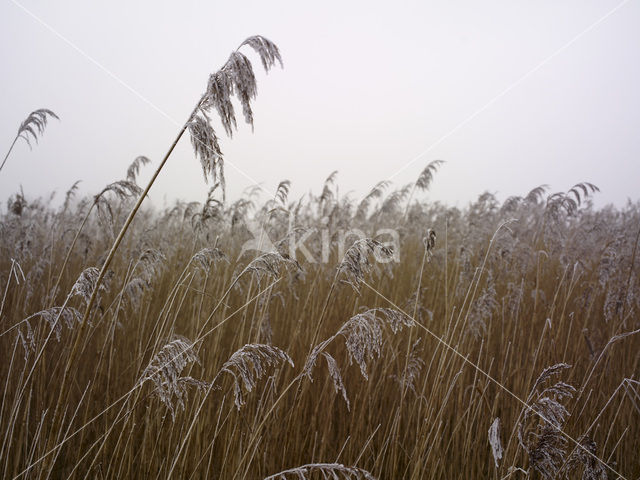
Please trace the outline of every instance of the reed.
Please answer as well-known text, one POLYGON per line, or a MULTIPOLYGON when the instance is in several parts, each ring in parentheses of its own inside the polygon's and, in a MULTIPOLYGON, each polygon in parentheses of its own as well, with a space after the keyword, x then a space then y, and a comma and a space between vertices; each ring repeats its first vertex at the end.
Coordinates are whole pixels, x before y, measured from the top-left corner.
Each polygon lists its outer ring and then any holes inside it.
MULTIPOLYGON (((46 201, 15 194, 0 215, 0 393, 0 478, 227 478, 231 479, 514 478, 637 478, 640 474, 636 453, 640 436, 640 277, 637 271, 640 204, 594 209, 590 200, 598 188, 586 182, 554 194, 545 185, 501 202, 488 192, 461 209, 423 200, 442 162, 430 162, 413 184, 396 188, 388 181, 379 182, 362 200, 339 195, 336 172, 331 173, 315 193, 293 200, 290 180, 274 185, 275 194, 263 201, 251 191, 233 201, 225 197, 224 163, 214 123, 230 135, 238 128, 234 102, 239 101, 244 120, 252 125, 256 87, 252 64, 243 51, 252 48, 267 71, 282 60, 276 46, 262 37, 250 37, 209 80, 207 88, 146 187, 137 185, 138 173, 149 161, 138 156, 122 178, 91 197, 78 198, 75 183, 58 209, 46 201), (190 133, 195 155, 213 188, 202 202, 176 203, 159 212, 144 207, 144 198, 185 131, 190 133), (261 244, 253 235, 255 224, 269 241, 269 251, 251 250, 261 244), (398 232, 397 245, 376 234, 382 228, 398 232), (288 248, 301 239, 313 260, 288 248), (345 243, 345 231, 362 231, 362 235, 345 243)), ((36 114, 23 135, 41 135, 50 113, 36 114)))

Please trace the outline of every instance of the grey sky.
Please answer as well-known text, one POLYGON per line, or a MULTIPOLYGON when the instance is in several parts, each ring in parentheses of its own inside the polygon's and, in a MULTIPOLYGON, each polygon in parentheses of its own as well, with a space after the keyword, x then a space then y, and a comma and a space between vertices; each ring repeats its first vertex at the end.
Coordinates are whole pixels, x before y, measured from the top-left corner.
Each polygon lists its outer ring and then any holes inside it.
MULTIPOLYGON (((558 50, 618 6, 621 1, 349 2, 254 1, 108 2, 15 0, 175 120, 183 122, 203 90, 209 74, 221 66, 231 52, 245 37, 259 33, 273 40, 282 51, 286 69, 259 74, 254 134, 243 124, 233 139, 223 138, 229 196, 236 196, 255 180, 271 191, 281 179, 291 179, 296 197, 312 189, 318 192, 326 175, 337 169, 340 188, 358 197, 379 181, 391 176, 552 55, 556 55, 392 179, 397 187, 414 180, 429 160, 446 159, 428 198, 462 206, 487 189, 503 198, 548 182, 554 190, 564 190, 581 181, 590 181, 602 188, 596 204, 637 200, 640 175, 640 0, 630 0, 558 54, 558 50)), ((82 179, 82 193, 94 193, 107 183, 123 177, 128 165, 139 154, 158 162, 174 138, 179 127, 79 53, 10 0, 0 4, 0 60, 3 66, 0 147, 6 152, 21 121, 32 110, 46 106, 60 115, 62 122, 52 122, 34 151, 18 144, 0 175, 0 201, 23 186, 26 196, 41 196, 57 189, 59 196, 77 179, 82 179)), ((151 193, 157 206, 174 199, 203 200, 208 188, 185 136, 151 193)))

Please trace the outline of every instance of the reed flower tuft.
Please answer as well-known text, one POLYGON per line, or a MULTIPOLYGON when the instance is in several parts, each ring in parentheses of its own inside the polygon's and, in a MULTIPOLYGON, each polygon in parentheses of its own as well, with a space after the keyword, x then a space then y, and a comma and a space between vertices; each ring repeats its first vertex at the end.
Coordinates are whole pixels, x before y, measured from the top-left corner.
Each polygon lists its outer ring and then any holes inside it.
POLYGON ((342 260, 338 266, 338 275, 342 277, 342 281, 348 284, 359 294, 360 288, 365 276, 371 271, 374 265, 371 260, 371 256, 376 262, 388 262, 393 256, 393 250, 380 242, 369 238, 365 238, 357 241, 347 250, 342 260))
POLYGON ((185 337, 177 336, 169 342, 154 356, 143 372, 139 381, 140 385, 149 379, 155 386, 154 394, 164 403, 171 413, 173 419, 175 420, 176 411, 185 408, 185 400, 188 387, 194 387, 199 390, 207 390, 210 384, 188 376, 181 376, 182 372, 187 365, 199 361, 192 342, 185 337))
POLYGON ((321 474, 323 479, 342 480, 375 480, 375 477, 371 475, 368 471, 355 467, 351 467, 336 463, 316 463, 304 465, 283 471, 264 478, 264 480, 285 480, 290 479, 305 480, 313 478, 312 474, 316 473, 321 474))
POLYGON ((18 138, 25 140, 29 147, 32 147, 31 142, 33 139, 37 144, 38 137, 43 134, 49 118, 54 118, 59 120, 59 117, 52 111, 44 108, 33 111, 29 115, 21 124, 18 130, 18 138))
POLYGON ((243 387, 246 392, 251 392, 255 387, 257 383, 267 372, 267 367, 275 367, 284 362, 289 363, 293 368, 294 364, 293 361, 287 353, 276 347, 264 344, 247 344, 235 352, 223 366, 221 372, 229 373, 234 378, 233 388, 235 405, 238 410, 245 404, 245 400, 243 392, 243 387))

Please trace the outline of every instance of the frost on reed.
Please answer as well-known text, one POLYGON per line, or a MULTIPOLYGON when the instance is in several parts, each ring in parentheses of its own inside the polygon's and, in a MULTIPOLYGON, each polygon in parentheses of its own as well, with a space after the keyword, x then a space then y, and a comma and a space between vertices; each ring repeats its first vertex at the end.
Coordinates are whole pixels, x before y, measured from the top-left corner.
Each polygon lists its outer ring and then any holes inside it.
POLYGON ((565 460, 567 442, 561 431, 569 415, 569 413, 561 401, 572 397, 575 391, 574 387, 564 382, 559 381, 552 385, 542 388, 549 379, 572 366, 564 363, 559 363, 544 369, 536 381, 527 401, 531 408, 526 408, 518 425, 518 440, 520 445, 528 454, 530 463, 540 474, 544 479, 551 479, 556 477, 565 460))
POLYGON ((348 408, 350 404, 338 365, 332 356, 324 352, 327 346, 340 335, 344 338, 350 364, 354 362, 358 365, 364 378, 368 380, 367 362, 381 356, 383 343, 383 332, 388 326, 394 334, 400 331, 404 326, 410 327, 415 324, 410 317, 399 311, 387 308, 374 308, 351 317, 340 329, 336 334, 315 346, 307 359, 302 373, 313 382, 312 372, 316 364, 318 356, 322 353, 326 360, 330 375, 333 381, 335 392, 341 392, 348 408))
POLYGON ((140 171, 141 167, 146 165, 150 163, 150 159, 145 156, 137 156, 134 160, 129 166, 127 170, 126 180, 132 183, 137 184, 137 177, 140 171))
POLYGON ((237 128, 236 112, 231 99, 234 95, 241 105, 245 121, 253 127, 253 114, 251 102, 257 96, 257 83, 251 62, 240 50, 244 45, 252 48, 259 56, 265 71, 269 71, 277 62, 282 66, 282 60, 278 47, 271 41, 261 36, 254 36, 246 39, 237 50, 233 51, 227 61, 220 70, 210 75, 206 91, 198 105, 196 114, 189 121, 188 126, 195 154, 200 160, 206 181, 210 176, 214 183, 219 182, 224 190, 225 184, 223 161, 223 156, 216 133, 211 124, 210 111, 215 110, 219 116, 226 133, 231 137, 237 128))
MULTIPOLYGON (((188 209, 188 214, 185 210, 185 215, 191 216, 191 223, 192 227, 196 233, 204 233, 211 228, 212 225, 219 225, 223 219, 224 211, 224 190, 218 181, 208 192, 206 201, 202 205, 198 212, 192 213, 191 209, 188 209), (219 187, 222 192, 223 199, 221 200, 214 198, 219 187)), ((192 206, 198 205, 197 201, 196 204, 192 206)))
POLYGON ((427 320, 432 323, 433 319, 433 311, 427 308, 419 301, 424 295, 427 289, 423 287, 420 292, 416 289, 406 301, 403 310, 406 312, 412 312, 413 318, 419 323, 423 323, 427 320))
POLYGON ((209 272, 213 264, 222 261, 229 263, 228 259, 224 252, 218 248, 213 248, 205 247, 192 256, 191 261, 194 265, 205 273, 205 274, 209 272))
POLYGON ((332 202, 337 195, 337 192, 335 195, 332 188, 336 182, 338 171, 334 170, 325 180, 321 194, 318 199, 318 209, 321 214, 325 213, 324 206, 330 206, 332 202))
POLYGON ((238 411, 245 403, 243 388, 248 394, 254 389, 257 383, 267 372, 267 367, 276 367, 281 363, 288 362, 293 368, 294 364, 293 361, 287 353, 276 347, 264 344, 247 344, 235 352, 223 366, 220 373, 225 372, 230 374, 233 378, 234 403, 238 411))
POLYGON ((385 216, 392 216, 400 214, 401 203, 405 201, 411 195, 411 185, 409 184, 391 192, 383 201, 375 215, 379 217, 385 216))
POLYGON ((401 388, 407 389, 417 395, 419 395, 416 386, 425 363, 422 357, 422 349, 420 345, 422 338, 419 338, 412 344, 405 367, 401 375, 392 375, 391 377, 399 384, 401 388))
POLYGON ((161 267, 166 260, 166 256, 157 248, 147 248, 142 251, 137 260, 134 269, 139 272, 139 275, 148 280, 159 275, 161 267))
POLYGON ((46 126, 48 121, 48 116, 59 120, 59 117, 52 111, 48 109, 39 109, 30 113, 29 115, 21 124, 18 131, 18 137, 24 139, 31 148, 29 134, 37 143, 38 135, 42 135, 46 126))
POLYGON ((274 196, 277 201, 279 201, 282 207, 286 207, 287 202, 291 184, 291 180, 282 180, 279 184, 276 190, 275 196, 274 196))
POLYGON ((199 359, 194 349, 194 344, 184 337, 176 336, 173 340, 166 344, 152 359, 143 372, 138 384, 151 380, 155 386, 154 394, 164 403, 171 413, 173 419, 175 420, 176 410, 185 408, 185 400, 188 387, 194 387, 199 390, 205 390, 211 385, 206 382, 187 376, 181 376, 182 372, 187 365, 194 362, 199 363, 199 359))
POLYGON ((493 274, 489 270, 487 277, 487 283, 482 292, 472 305, 469 314, 469 331, 476 337, 480 337, 487 331, 487 324, 500 306, 497 300, 497 295, 493 278, 493 274))
POLYGON ((82 315, 76 308, 66 306, 64 307, 54 307, 40 311, 30 316, 23 320, 26 325, 27 331, 29 332, 27 336, 33 341, 32 330, 28 320, 38 317, 44 320, 50 327, 53 331, 58 341, 60 340, 62 331, 61 321, 71 330, 74 326, 82 321, 82 315))
MULTIPOLYGON (((20 213, 7 209, 0 213, 1 327, 14 335, 0 335, 5 400, 0 412, 2 478, 13 478, 26 469, 36 477, 94 478, 99 467, 103 478, 203 478, 208 476, 258 478, 277 472, 272 478, 345 478, 351 471, 336 462, 362 467, 384 478, 604 478, 603 469, 618 469, 625 478, 637 478, 638 384, 629 380, 615 392, 621 378, 633 377, 639 343, 638 326, 638 260, 634 253, 640 206, 596 210, 583 203, 572 217, 561 207, 559 223, 545 215, 545 189, 500 204, 488 195, 461 210, 416 200, 406 218, 393 214, 407 189, 375 189, 363 219, 355 219, 358 201, 338 192, 333 173, 313 195, 291 204, 289 182, 281 182, 276 194, 264 202, 249 193, 231 205, 221 201, 219 186, 203 202, 180 202, 163 211, 147 211, 137 218, 108 271, 114 271, 111 292, 101 292, 104 309, 86 334, 67 335, 67 326, 78 332, 78 314, 48 295, 54 280, 60 275, 59 292, 76 294, 67 304, 80 310, 95 287, 96 270, 83 268, 102 265, 106 248, 103 227, 96 215, 87 216, 93 196, 54 209, 50 203, 20 199, 20 213), (438 335, 444 335, 462 356, 493 376, 488 380, 469 367, 457 374, 459 360, 433 338, 396 331, 413 323, 399 312, 361 307, 389 307, 384 298, 366 290, 360 298, 349 288, 327 295, 343 279, 361 287, 376 273, 375 240, 364 240, 348 253, 338 273, 334 267, 343 258, 340 232, 355 228, 374 234, 381 227, 397 229, 403 262, 386 264, 394 274, 392 282, 385 273, 375 288, 438 335), (282 240, 310 247, 315 257, 325 242, 332 262, 314 263, 299 257, 308 277, 287 283, 287 265, 282 240), (251 224, 264 225, 274 242, 268 253, 253 255, 241 250, 251 224), (192 341, 171 334, 198 331, 208 316, 217 326, 207 331, 198 366, 192 341), (69 364, 68 401, 57 402, 63 362, 78 337, 78 357, 69 364), (490 239, 498 225, 513 215, 520 219, 511 237, 490 239), (57 459, 34 471, 32 464, 61 441, 66 441, 57 459), (141 395, 129 396, 124 417, 111 402, 133 386, 141 395), (533 364, 553 365, 558 356, 576 369, 570 378, 563 363, 545 370, 537 381, 533 364), (284 353, 264 347, 237 347, 257 343, 282 346, 299 367, 294 374, 284 353), (499 387, 522 393, 532 411, 525 410, 499 387), (68 245, 82 218, 87 218, 75 248, 68 245), (564 432, 577 434, 583 449, 562 440, 564 432), (580 402, 568 398, 573 389, 558 379, 584 390, 580 402), (30 355, 24 360, 16 330, 20 329, 30 355), (552 223, 555 248, 548 248, 544 235, 552 223), (60 428, 51 428, 51 413, 61 411, 60 428), (474 326, 485 336, 481 343, 466 333, 474 326), (295 221, 290 226, 281 211, 288 208, 295 221), (243 292, 232 288, 242 271, 243 292), (446 235, 447 248, 433 245, 446 235), (65 268, 58 267, 68 251, 69 261, 65 268), (553 319, 553 332, 544 326, 547 318, 553 319), (313 375, 314 385, 300 385, 313 375), (225 395, 212 391, 224 385, 225 395), (78 395, 88 385, 86 398, 78 395)), ((102 196, 120 223, 130 197, 135 183, 132 170, 124 183, 115 183, 102 196)))
POLYGON ((426 166, 420 174, 415 184, 415 188, 421 191, 426 191, 428 190, 439 167, 445 163, 443 160, 433 160, 426 166))
POLYGON ((337 334, 345 337, 345 343, 349 356, 350 362, 355 361, 360 368, 362 375, 368 379, 367 368, 367 361, 376 358, 380 358, 383 344, 383 333, 385 326, 389 326, 394 334, 400 331, 405 326, 411 328, 414 324, 413 320, 402 312, 387 308, 375 308, 353 316, 340 330, 337 334))
POLYGON ((496 469, 499 467, 499 463, 503 456, 504 451, 502 445, 500 437, 500 420, 497 416, 490 427, 488 431, 488 436, 496 469))
POLYGON ((427 258, 430 262, 430 260, 433 255, 433 251, 435 248, 437 235, 434 229, 428 228, 425 236, 423 240, 427 254, 427 258))
POLYGON ((59 120, 59 117, 52 111, 48 109, 39 109, 30 113, 28 117, 20 124, 18 131, 0 167, 0 171, 2 170, 13 148, 13 147, 20 138, 26 142, 30 149, 32 148, 31 140, 38 142, 38 137, 43 134, 49 118, 54 118, 59 120))
POLYGON ((15 329, 24 351, 25 360, 31 351, 35 351, 36 343, 36 336, 33 328, 30 321, 39 317, 46 322, 50 329, 50 335, 54 334, 57 341, 61 340, 62 329, 63 323, 70 331, 83 320, 80 312, 75 308, 67 306, 66 303, 62 306, 51 307, 37 312, 25 318, 10 328, 4 331, 1 336, 15 329))
POLYGON ((223 184, 225 183, 222 152, 220 147, 218 138, 214 130, 211 126, 209 116, 205 113, 201 111, 200 115, 194 117, 189 124, 189 130, 191 137, 192 146, 196 155, 200 160, 205 180, 211 176, 214 183, 219 181, 223 184))
POLYGON ((374 476, 366 470, 355 467, 351 467, 336 463, 315 463, 305 465, 282 471, 264 478, 264 480, 287 480, 293 478, 300 480, 305 480, 315 478, 311 476, 314 472, 321 474, 324 480, 375 480, 374 476))
POLYGON ((607 471, 601 462, 597 458, 598 455, 596 442, 584 435, 579 441, 580 447, 576 448, 567 463, 566 468, 567 477, 569 472, 580 471, 582 468, 582 480, 605 480, 608 478, 607 471))
POLYGON ((384 192, 391 183, 386 180, 380 182, 375 186, 372 189, 362 200, 358 205, 355 216, 356 220, 364 221, 367 217, 370 205, 376 200, 382 198, 384 192))
POLYGON ((98 217, 102 224, 112 230, 115 226, 116 212, 112 203, 113 199, 108 198, 108 194, 121 202, 124 202, 129 199, 137 197, 142 193, 142 189, 134 181, 128 180, 119 180, 109 184, 98 193, 94 197, 93 203, 96 207, 98 217))
POLYGON ((280 274, 282 267, 292 267, 297 270, 301 270, 300 264, 295 260, 287 256, 285 256, 277 252, 267 252, 253 259, 243 270, 239 275, 240 277, 244 272, 252 273, 260 282, 264 277, 277 278, 280 274))
POLYGON ((583 182, 575 185, 568 191, 555 193, 548 197, 545 211, 545 215, 555 220, 560 219, 562 212, 569 216, 574 216, 577 212, 579 207, 585 199, 595 192, 599 192, 599 188, 595 185, 588 182, 583 182))
MULTIPOLYGON (((326 352, 321 352, 326 361, 328 370, 333 383, 335 392, 337 393, 341 393, 344 400, 346 404, 348 410, 350 411, 350 403, 345 385, 344 384, 339 367, 336 361, 330 354, 326 352)), ((308 372, 308 376, 312 381, 311 371, 308 372)))
POLYGON ((136 307, 140 306, 140 300, 145 290, 150 289, 153 278, 159 278, 163 267, 167 257, 159 250, 155 248, 146 248, 140 254, 132 270, 132 276, 123 289, 124 296, 128 303, 136 307))
POLYGON ((142 189, 132 180, 126 179, 128 180, 119 180, 115 182, 109 184, 102 189, 94 198, 102 198, 105 194, 110 192, 114 194, 119 200, 124 200, 128 198, 134 197, 142 193, 142 189))
POLYGON ((341 281, 348 284, 359 294, 361 286, 365 276, 375 267, 370 258, 373 257, 375 261, 383 263, 389 262, 393 257, 393 250, 380 242, 369 238, 365 238, 356 241, 346 252, 342 261, 338 266, 338 274, 341 278, 341 281))
MULTIPOLYGON (((70 295, 73 296, 79 295, 85 302, 88 302, 96 286, 99 273, 99 269, 95 267, 88 267, 82 272, 72 288, 70 295)), ((104 281, 100 286, 100 290, 105 291, 107 288, 104 281)))

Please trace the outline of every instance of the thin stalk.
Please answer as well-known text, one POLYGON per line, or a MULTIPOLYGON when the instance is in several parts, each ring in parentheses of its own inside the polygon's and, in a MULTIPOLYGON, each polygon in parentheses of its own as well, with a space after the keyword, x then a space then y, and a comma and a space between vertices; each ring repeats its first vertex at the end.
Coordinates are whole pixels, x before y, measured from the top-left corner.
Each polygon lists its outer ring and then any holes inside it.
POLYGON ((96 197, 90 207, 75 235, 73 240, 68 250, 54 287, 52 291, 51 302, 49 306, 52 306, 55 301, 55 299, 59 285, 65 270, 71 254, 82 231, 93 209, 97 203, 99 197, 96 197))
MULTIPOLYGON (((63 439, 58 441, 52 447, 47 449, 45 453, 14 477, 14 480, 27 473, 37 464, 43 461, 50 455, 58 450, 69 440, 74 437, 123 400, 127 398, 142 386, 144 382, 137 382, 130 390, 106 407, 99 413, 86 422, 72 433, 66 433, 63 439)), ((194 344, 201 341, 232 318, 239 312, 243 310, 247 305, 245 304, 226 317, 222 321, 194 340, 194 344)), ((258 293, 250 300, 251 303, 281 280, 277 280, 258 293)), ((174 360, 175 357, 167 361, 165 365, 174 360)), ((7 444, 6 438, 3 444, 7 444)), ((10 433, 7 430, 7 435, 10 433)))
POLYGON ((624 313, 627 302, 628 293, 631 282, 632 275, 635 264, 637 250, 638 242, 640 238, 640 228, 637 234, 635 240, 632 253, 632 258, 626 283, 625 292, 622 303, 621 314, 620 318, 624 320, 624 313))
MULTIPOLYGON (((421 328, 436 341, 452 353, 452 356, 456 356, 502 390, 516 401, 523 406, 523 411, 528 411, 540 418, 547 424, 572 443, 575 447, 580 449, 592 459, 599 462, 604 467, 619 477, 623 478, 617 471, 579 443, 576 439, 568 434, 560 428, 539 411, 533 408, 530 404, 531 396, 525 401, 521 397, 495 378, 487 371, 458 351, 457 347, 453 346, 444 340, 430 329, 414 318, 413 319, 414 323, 421 328)), ((394 308, 408 316, 406 312, 392 301, 366 282, 362 283, 394 308)), ((640 329, 625 335, 626 336, 637 333, 640 333, 640 329)))
POLYGON ((60 419, 60 406, 65 403, 65 398, 68 391, 68 383, 71 367, 75 361, 79 350, 78 349, 93 306, 96 300, 97 294, 102 281, 127 231, 153 184, 163 168, 171 154, 201 105, 204 97, 198 101, 198 102, 184 124, 167 152, 134 206, 121 229, 100 271, 93 291, 84 313, 82 322, 76 335, 74 343, 64 369, 59 396, 56 405, 52 423, 52 430, 54 432, 60 419))
POLYGON ((413 186, 411 190, 403 216, 403 222, 406 222, 407 217, 410 209, 412 200, 417 186, 417 181, 413 186))
MULTIPOLYGON (((398 430, 401 419, 401 410, 404 404, 408 388, 406 384, 406 374, 409 363, 413 340, 413 329, 409 329, 409 336, 407 344, 404 366, 402 376, 400 400, 395 412, 395 417, 391 429, 391 438, 395 440, 398 434, 398 430)), ((418 307, 420 300, 420 293, 422 285, 423 274, 428 252, 427 244, 425 242, 423 255, 420 270, 412 318, 416 318, 418 311, 418 307)), ((391 458, 394 463, 392 471, 397 471, 397 466, 395 463, 397 456, 398 442, 394 441, 392 449, 391 458)))
POLYGON ((19 135, 16 135, 6 155, 5 156, 3 161, 1 165, 0 166, 0 171, 1 171, 5 164, 9 156, 19 137, 19 135))

